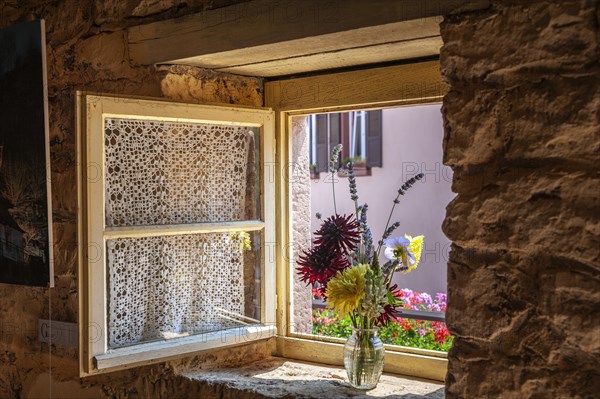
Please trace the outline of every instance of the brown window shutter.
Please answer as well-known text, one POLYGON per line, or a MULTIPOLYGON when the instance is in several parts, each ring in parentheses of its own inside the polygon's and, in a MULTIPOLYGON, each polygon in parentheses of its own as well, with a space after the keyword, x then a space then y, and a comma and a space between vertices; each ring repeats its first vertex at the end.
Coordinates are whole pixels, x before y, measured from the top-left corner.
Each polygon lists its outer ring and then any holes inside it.
POLYGON ((366 146, 367 167, 382 167, 382 110, 374 110, 366 112, 367 116, 366 127, 367 131, 366 146))
POLYGON ((330 133, 329 141, 331 150, 335 146, 341 143, 341 120, 340 113, 333 113, 329 115, 330 133))
MULTIPOLYGON (((331 152, 336 145, 341 144, 341 117, 340 113, 330 113, 329 116, 329 124, 330 128, 329 135, 329 152, 331 152)), ((340 167, 342 159, 341 154, 338 158, 338 167, 340 167)))
POLYGON ((350 112, 346 112, 344 113, 340 113, 340 117, 341 143, 343 146, 341 156, 342 160, 349 157, 349 143, 350 135, 349 130, 350 112))
POLYGON ((328 146, 328 118, 327 114, 317 114, 316 117, 316 172, 326 172, 328 169, 329 149, 328 146))

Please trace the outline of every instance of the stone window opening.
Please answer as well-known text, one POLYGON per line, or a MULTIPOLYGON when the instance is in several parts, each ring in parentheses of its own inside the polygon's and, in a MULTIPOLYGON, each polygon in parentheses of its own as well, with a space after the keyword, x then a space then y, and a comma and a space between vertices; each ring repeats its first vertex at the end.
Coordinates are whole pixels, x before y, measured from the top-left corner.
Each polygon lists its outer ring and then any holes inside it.
MULTIPOLYGON (((275 108, 278 127, 296 112, 343 112, 345 103, 374 108, 414 102, 416 98, 443 100, 445 164, 453 168, 456 197, 448 207, 444 230, 453 243, 448 264, 449 301, 447 322, 457 340, 448 356, 448 374, 427 375, 446 383, 447 398, 542 397, 590 398, 598 396, 600 280, 598 233, 598 88, 599 2, 594 0, 546 1, 465 0, 413 2, 389 0, 348 2, 247 0, 208 1, 138 0, 124 2, 2 2, 2 27, 41 17, 47 21, 47 80, 53 212, 55 289, 2 285, 0 397, 182 397, 196 393, 190 385, 164 371, 192 365, 207 369, 221 364, 234 365, 271 354, 293 358, 303 353, 333 364, 340 356, 334 344, 312 352, 300 342, 294 347, 286 330, 290 292, 284 288, 276 297, 279 336, 257 344, 184 355, 176 354, 167 362, 114 374, 79 380, 75 348, 39 340, 35 324, 41 319, 54 320, 54 331, 59 334, 59 321, 96 332, 105 326, 89 325, 79 306, 90 307, 85 298, 86 277, 79 269, 78 250, 86 245, 77 237, 80 204, 75 188, 76 172, 75 88, 114 95, 159 96, 179 101, 275 108), (440 63, 434 74, 445 81, 418 80, 401 65, 429 60, 440 63), (354 76, 349 85, 338 79, 297 79, 336 70, 354 76), (391 65, 398 66, 366 83, 354 72, 360 68, 368 75, 391 65), (361 99, 348 99, 351 92, 362 92, 361 99)), ((388 371, 415 375, 431 369, 427 359, 417 355, 389 365, 388 371)), ((232 395, 228 385, 212 391, 210 384, 198 397, 232 395)), ((277 138, 278 154, 288 150, 284 135, 277 138)), ((285 285, 290 276, 278 267, 277 280, 285 285)), ((5 90, 7 101, 24 94, 16 90, 5 90)), ((277 209, 285 209, 287 197, 276 197, 277 209)), ((278 242, 286 242, 286 227, 278 235, 278 242)), ((88 346, 88 337, 79 337, 80 348, 88 346)), ((285 259, 285 250, 273 249, 278 258, 285 259)), ((286 211, 280 224, 287 226, 286 211)))
MULTIPOLYGON (((90 342, 88 348, 82 348, 82 376, 161 361, 161 356, 182 357, 191 352, 217 350, 221 347, 245 344, 253 340, 265 340, 277 333, 277 345, 271 354, 285 358, 314 361, 320 363, 339 364, 342 359, 340 350, 342 346, 339 342, 318 342, 299 335, 292 326, 293 320, 281 316, 290 315, 297 303, 285 304, 286 292, 290 287, 286 285, 284 276, 289 275, 290 246, 276 243, 294 243, 286 238, 294 225, 286 224, 288 204, 293 204, 293 198, 285 196, 285 188, 293 179, 293 170, 291 175, 277 165, 290 165, 295 162, 284 148, 292 137, 289 132, 294 129, 293 124, 277 130, 273 143, 273 159, 263 158, 264 194, 259 212, 273 212, 270 217, 264 216, 261 222, 243 221, 229 221, 222 217, 209 220, 205 227, 200 227, 200 231, 194 231, 203 223, 192 223, 189 228, 176 225, 161 227, 159 223, 180 223, 168 218, 164 219, 164 202, 159 200, 161 215, 151 216, 150 220, 140 219, 139 226, 127 224, 126 219, 136 215, 134 211, 120 208, 118 204, 124 198, 135 198, 141 194, 133 187, 123 187, 124 190, 134 189, 129 195, 123 196, 122 190, 115 190, 103 185, 95 189, 89 187, 90 193, 83 196, 93 202, 93 198, 101 198, 106 191, 106 203, 96 201, 96 208, 104 209, 104 216, 98 215, 88 206, 88 216, 105 224, 104 231, 91 229, 87 233, 96 235, 96 242, 106 242, 106 256, 100 258, 100 262, 108 267, 105 280, 98 274, 94 279, 82 269, 83 280, 91 289, 83 287, 82 292, 88 292, 88 301, 93 302, 96 297, 93 292, 111 290, 106 300, 91 304, 89 312, 81 312, 84 316, 95 322, 104 324, 108 334, 90 342), (243 231, 268 231, 266 225, 276 223, 285 228, 272 229, 272 233, 278 233, 270 241, 265 237, 260 239, 265 243, 261 254, 263 265, 260 274, 265 280, 260 283, 262 304, 259 318, 245 313, 236 320, 246 323, 243 334, 223 335, 225 326, 213 326, 222 342, 216 342, 209 337, 199 344, 197 337, 210 336, 210 332, 198 336, 197 332, 206 332, 211 326, 195 326, 184 313, 182 320, 166 320, 161 313, 151 312, 149 327, 141 327, 140 318, 120 329, 114 327, 122 324, 123 319, 119 299, 137 286, 128 284, 137 279, 130 276, 119 282, 120 275, 132 258, 153 259, 157 248, 158 259, 169 258, 169 251, 161 248, 175 248, 189 239, 170 231, 166 235, 175 240, 156 239, 170 229, 186 234, 195 233, 218 233, 237 230, 231 226, 236 223, 242 223, 243 231), (247 325, 248 320, 261 320, 256 328, 247 325), (252 336, 245 340, 236 339, 241 335, 252 336), (276 221, 274 213, 277 208, 281 210, 276 221), (273 269, 263 266, 269 262, 273 262, 273 269), (97 281, 104 281, 107 286, 98 285, 97 281), (141 250, 147 245, 152 251, 141 250), (329 350, 319 346, 328 345, 329 350), (226 227, 219 227, 223 222, 226 227)), ((92 126, 93 121, 104 127, 104 134, 96 132, 102 137, 96 144, 102 147, 102 139, 107 157, 114 146, 118 147, 123 133, 113 128, 120 123, 125 131, 133 131, 139 135, 146 135, 146 131, 164 130, 165 126, 155 123, 157 112, 145 106, 143 101, 129 104, 127 99, 120 99, 113 105, 102 104, 99 113, 102 117, 89 117, 83 127, 92 126), (134 115, 130 118, 124 108, 134 115), (123 107, 122 102, 132 107, 123 107)), ((427 103, 439 101, 444 85, 431 83, 440 79, 436 61, 418 64, 393 67, 379 70, 379 76, 369 82, 375 86, 384 77, 399 71, 401 76, 407 75, 416 79, 415 86, 420 88, 423 81, 429 82, 431 86, 425 90, 415 90, 409 85, 409 90, 396 91, 383 95, 384 108, 394 104, 403 105, 427 103), (386 95, 395 100, 386 102, 386 95), (407 101, 406 94, 414 97, 407 101)), ((401 351, 392 350, 387 354, 386 368, 388 372, 443 381, 446 365, 445 354, 404 347, 401 351)), ((361 91, 357 90, 358 97, 333 102, 320 110, 325 111, 343 105, 343 111, 351 111, 355 109, 376 109, 370 113, 378 116, 381 123, 380 101, 371 99, 366 102, 360 99, 361 91)), ((190 119, 189 113, 183 113, 183 121, 168 113, 174 111, 178 116, 177 105, 169 103, 168 107, 158 112, 159 117, 184 123, 190 119)), ((106 179, 109 183, 112 173, 122 173, 120 162, 106 162, 106 179)), ((273 121, 275 117, 258 117, 252 113, 262 114, 251 109, 243 110, 236 110, 256 123, 257 117, 264 125, 266 118, 273 121)), ((171 284, 173 292, 182 287, 178 282, 179 275, 167 272, 167 285, 171 284)), ((168 127, 179 134, 188 134, 195 128, 184 124, 168 127)), ((175 308, 181 303, 170 302, 169 295, 159 295, 163 304, 158 307, 175 308)), ((226 318, 234 314, 240 314, 239 310, 220 306, 220 313, 226 318)), ((287 112, 275 102, 272 106, 275 115, 287 112)), ((336 80, 344 85, 351 85, 352 79, 340 79, 336 80)), ((230 115, 212 119, 231 122, 230 115)), ((176 200, 175 206, 189 206, 184 199, 181 203, 176 200)), ((91 329, 83 330, 84 337, 89 338, 91 329)), ((322 75, 314 79, 332 79, 332 76, 322 75)), ((91 101, 92 105, 96 102, 109 101, 101 98, 91 101)), ((154 142, 152 139, 139 142, 143 145, 154 142)), ((173 189, 166 190, 171 197, 177 191, 173 189)), ((300 115, 307 112, 299 109, 293 115, 300 115)), ((197 246, 197 242, 189 241, 186 245, 197 246)), ((180 170, 175 166, 172 172, 176 175, 180 170)), ((285 113, 281 120, 291 120, 285 113)), ((91 274, 98 273, 97 269, 90 268, 91 274)), ((180 104, 184 108, 197 106, 180 104)), ((233 212, 232 216, 239 217, 239 212, 233 212)), ((132 148, 139 148, 138 144, 132 143, 132 148)), ((91 249, 101 252, 103 247, 91 249)), ((163 314, 173 316, 173 312, 167 312, 163 314)), ((139 280, 145 287, 149 284, 139 280)), ((240 286, 233 282, 232 288, 240 286)), ((197 117, 201 121, 208 118, 197 117)), ((223 212, 223 202, 219 208, 223 212)), ((180 254, 180 250, 175 249, 175 253, 180 254)), ((90 156, 89 147, 86 156, 90 156)), ((141 214, 145 219, 149 215, 141 214)), ((280 82, 269 82, 274 85, 280 82)))

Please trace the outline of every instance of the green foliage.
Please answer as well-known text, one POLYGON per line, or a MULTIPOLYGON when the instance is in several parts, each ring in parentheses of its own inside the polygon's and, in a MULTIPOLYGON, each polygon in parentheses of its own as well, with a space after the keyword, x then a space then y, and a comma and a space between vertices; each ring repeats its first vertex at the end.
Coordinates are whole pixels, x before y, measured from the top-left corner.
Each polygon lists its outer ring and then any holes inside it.
MULTIPOLYGON (((447 334, 444 323, 426 321, 402 319, 397 320, 379 328, 379 335, 382 341, 387 344, 447 352, 452 345, 453 337, 447 334)), ((348 338, 351 334, 351 329, 352 323, 349 317, 339 318, 332 310, 326 309, 313 309, 313 334, 318 335, 341 338, 348 338)))
POLYGON ((355 156, 357 157, 346 157, 344 158, 342 163, 344 166, 348 164, 349 162, 353 162, 356 165, 364 165, 366 162, 367 161, 363 158, 359 156, 355 156))

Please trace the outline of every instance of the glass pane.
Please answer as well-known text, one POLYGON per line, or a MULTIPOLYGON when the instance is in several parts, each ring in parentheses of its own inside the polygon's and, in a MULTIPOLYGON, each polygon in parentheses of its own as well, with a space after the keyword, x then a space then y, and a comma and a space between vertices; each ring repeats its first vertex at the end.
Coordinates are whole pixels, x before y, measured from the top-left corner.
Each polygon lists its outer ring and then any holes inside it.
MULTIPOLYGON (((385 109, 381 112, 381 132, 373 132, 370 115, 365 117, 367 136, 364 157, 354 157, 359 206, 368 203, 368 224, 372 231, 375 246, 384 231, 398 188, 407 180, 419 173, 425 173, 425 178, 416 184, 401 197, 390 222, 400 221, 401 225, 391 237, 424 235, 424 247, 418 267, 409 273, 396 272, 389 287, 396 285, 396 294, 403 302, 401 308, 411 311, 411 318, 394 317, 391 323, 380 329, 380 336, 386 343, 427 349, 448 350, 452 342, 443 320, 446 304, 447 254, 451 243, 440 229, 445 216, 445 208, 455 195, 451 192, 452 171, 442 163, 443 126, 439 104, 385 109), (369 152, 379 150, 382 167, 369 167, 369 152), (419 316, 435 320, 420 320, 419 316)), ((315 167, 323 159, 315 159, 316 147, 322 144, 315 140, 322 132, 313 132, 309 116, 300 116, 292 120, 292 155, 293 237, 294 245, 292 267, 297 268, 296 261, 304 249, 310 248, 314 233, 323 222, 314 216, 318 211, 324 219, 335 214, 332 181, 334 185, 337 214, 348 215, 355 213, 355 204, 350 198, 347 175, 342 171, 332 176, 328 173, 318 173, 315 167)), ((333 310, 325 308, 326 303, 316 286, 308 288, 295 272, 293 293, 294 309, 292 329, 297 332, 347 338, 350 334, 350 318, 340 318, 333 310)), ((360 137, 352 137, 357 122, 351 113, 342 113, 340 117, 340 142, 328 141, 327 154, 337 144, 344 144, 340 159, 352 159, 360 137)), ((382 249, 379 260, 382 265, 387 261, 382 249)))
POLYGON ((108 311, 108 346, 114 348, 144 342, 228 329, 260 323, 261 232, 236 232, 232 233, 196 234, 158 237, 113 239, 107 241, 108 311))
POLYGON ((260 162, 258 129, 249 127, 123 119, 105 119, 106 226, 135 226, 249 220, 260 218, 260 162))

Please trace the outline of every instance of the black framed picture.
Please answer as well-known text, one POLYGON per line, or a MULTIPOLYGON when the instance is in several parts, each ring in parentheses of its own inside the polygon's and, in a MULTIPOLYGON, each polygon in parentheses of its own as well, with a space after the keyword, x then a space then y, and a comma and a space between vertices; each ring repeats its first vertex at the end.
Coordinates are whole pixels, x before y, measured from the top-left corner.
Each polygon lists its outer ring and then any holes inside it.
POLYGON ((35 20, 0 29, 0 283, 5 283, 38 286, 53 286, 52 235, 52 224, 47 89, 46 75, 45 30, 43 20, 35 20))

